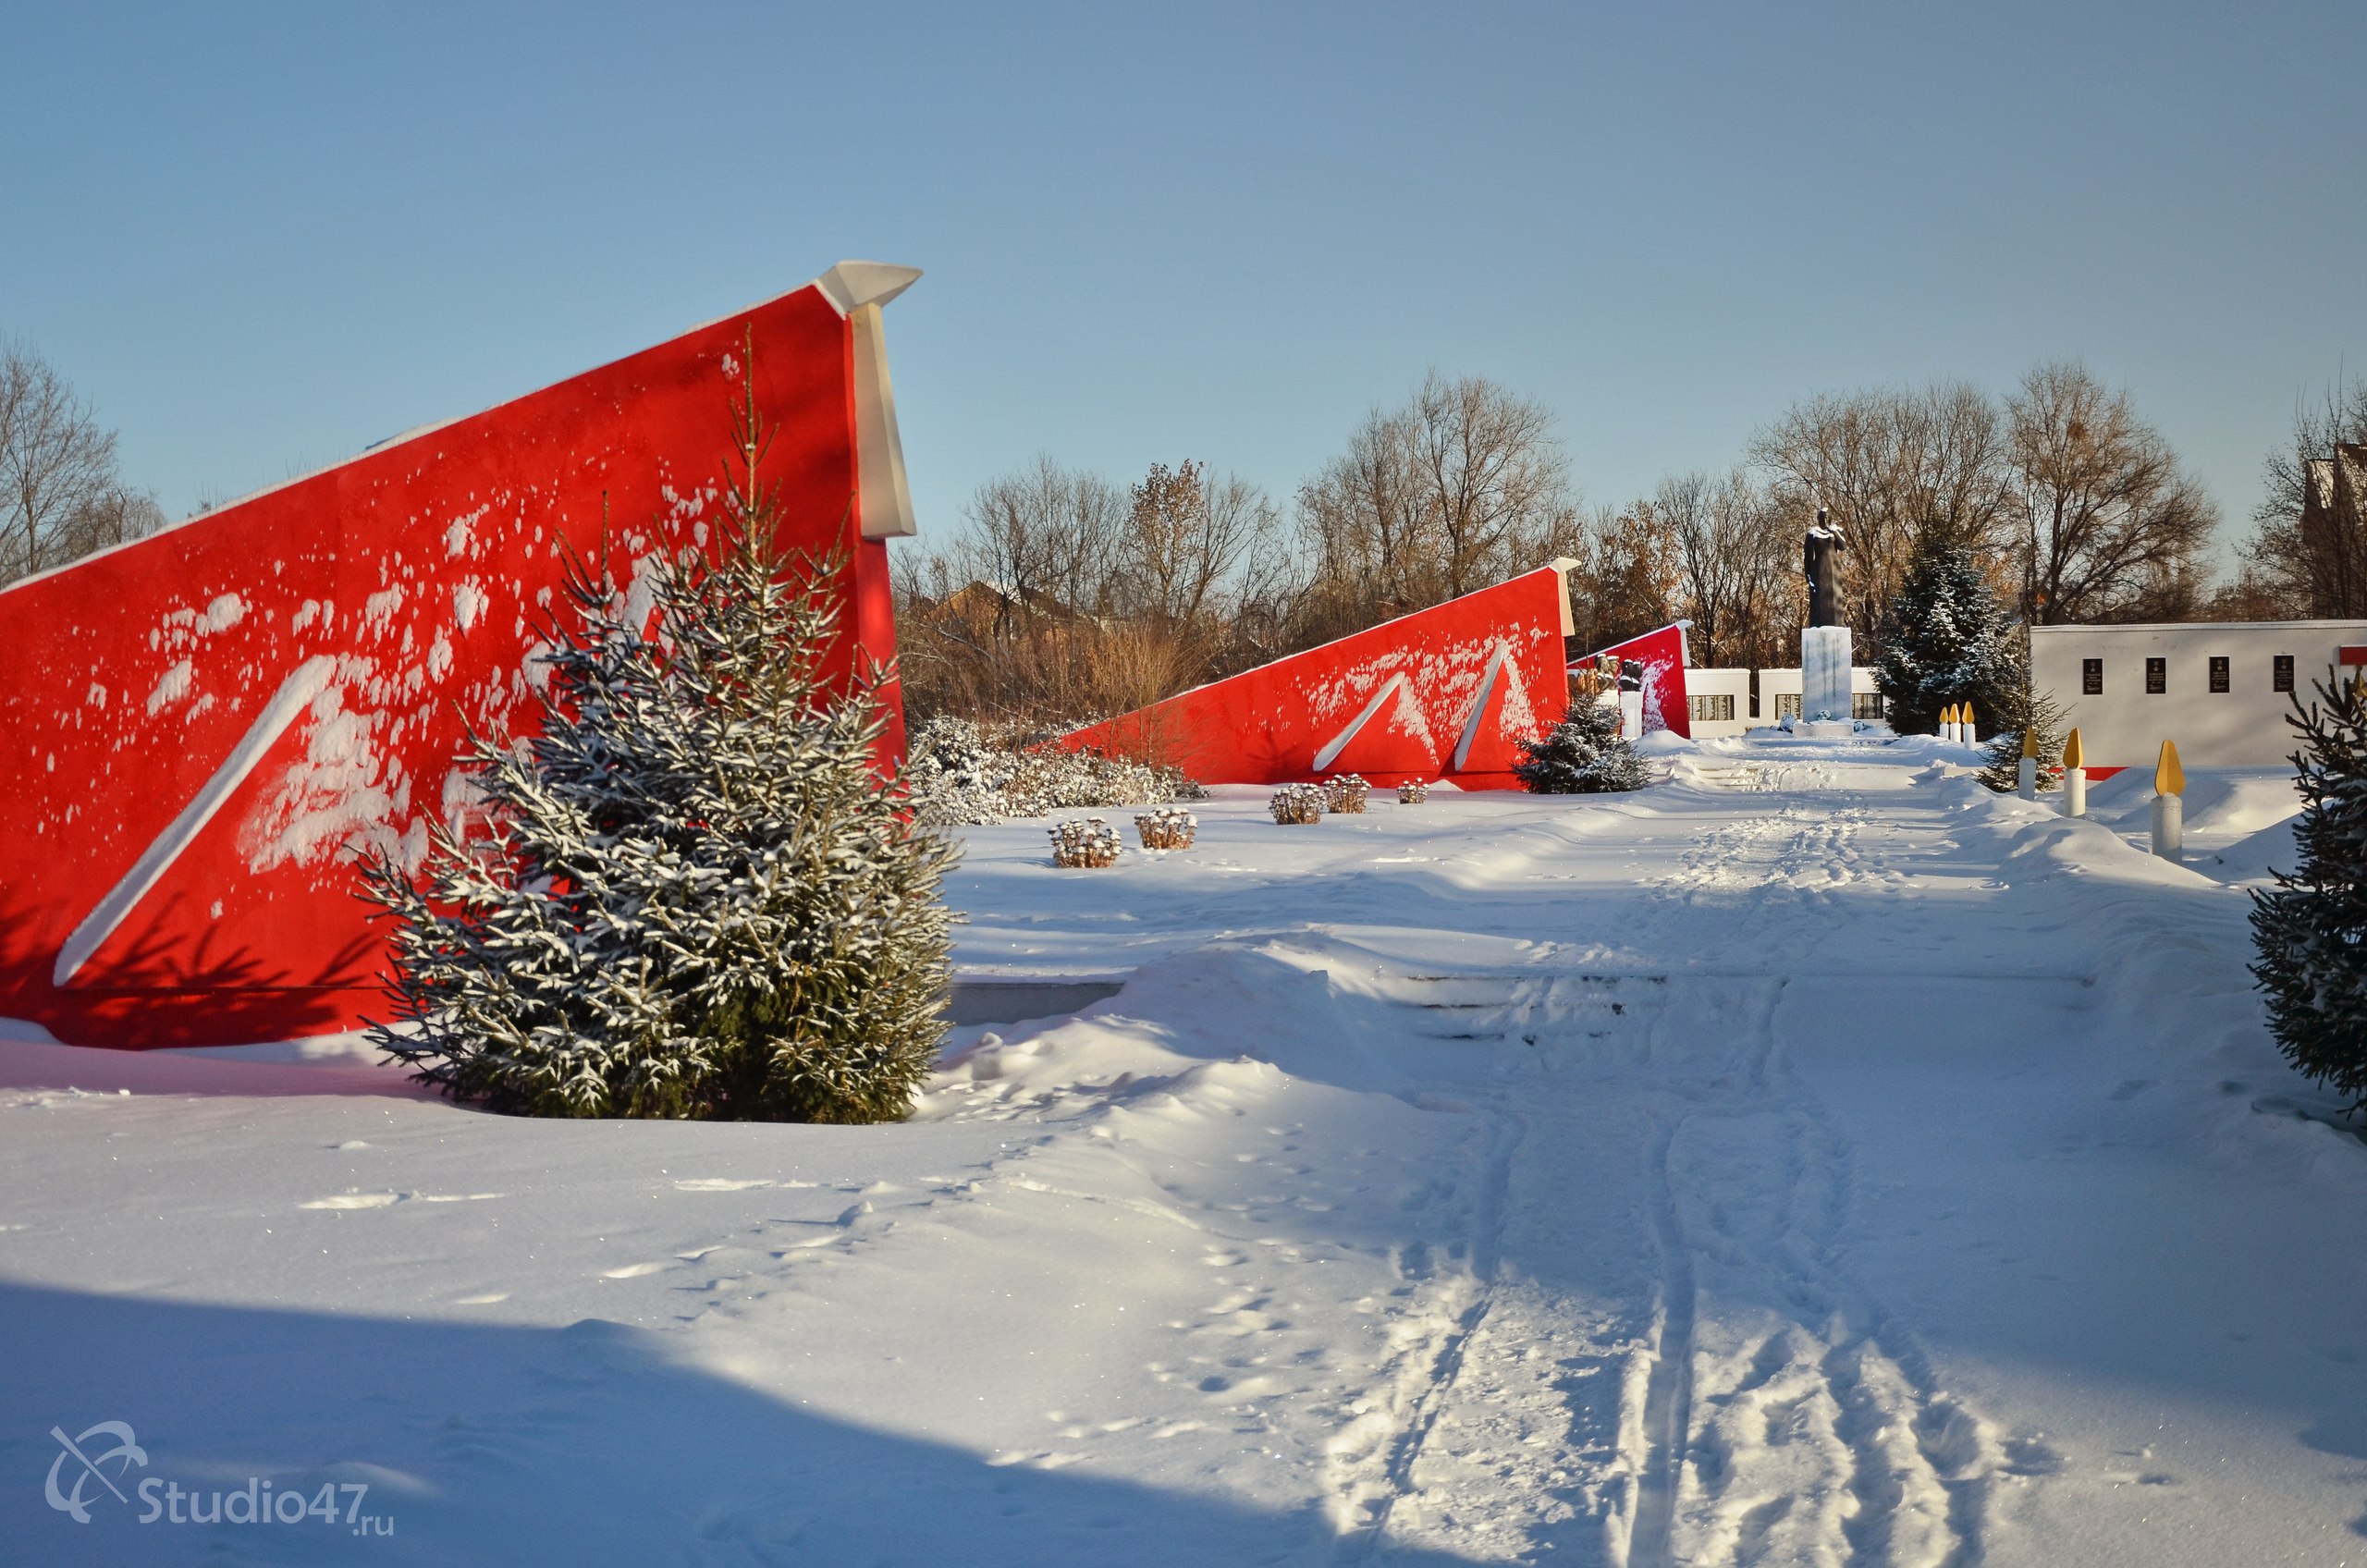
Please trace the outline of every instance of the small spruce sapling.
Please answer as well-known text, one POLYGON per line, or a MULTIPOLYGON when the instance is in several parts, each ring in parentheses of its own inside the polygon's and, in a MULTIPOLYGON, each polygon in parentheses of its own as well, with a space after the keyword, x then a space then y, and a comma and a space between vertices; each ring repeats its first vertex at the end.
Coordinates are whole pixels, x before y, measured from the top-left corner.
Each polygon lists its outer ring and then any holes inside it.
POLYGON ((2271 1029, 2287 1059, 2299 1072, 2346 1096, 2353 1112, 2367 1107, 2367 686, 2331 673, 2305 710, 2298 694, 2288 721, 2301 737, 2296 784, 2304 802, 2293 830, 2300 861, 2291 873, 2276 873, 2274 889, 2254 889, 2250 921, 2258 961, 2250 967, 2266 998, 2271 1029))
POLYGON ((2025 730, 2036 730, 2037 786, 2042 792, 2060 789, 2063 776, 2062 757, 2066 735, 2066 715, 2060 704, 2043 691, 2016 689, 1996 710, 2005 723, 1984 746, 1984 764, 1977 777, 1985 787, 2001 793, 2013 793, 2019 788, 2019 766, 2023 754, 2025 730))
POLYGON ((881 759, 883 670, 842 675, 833 563, 780 547, 778 487, 758 481, 766 437, 750 403, 742 401, 714 550, 651 560, 656 622, 631 614, 607 567, 570 562, 566 617, 553 618, 538 734, 514 746, 478 737, 468 757, 483 808, 476 830, 437 824, 420 878, 383 857, 363 863, 367 895, 391 922, 393 1025, 374 1025, 371 1042, 455 1098, 528 1115, 866 1122, 904 1117, 945 1033, 951 919, 939 890, 957 849, 911 818, 900 781, 881 759))
POLYGON ((1621 716, 1616 706, 1582 701, 1574 704, 1565 718, 1542 739, 1519 741, 1522 754, 1513 770, 1527 790, 1539 793, 1584 793, 1623 791, 1639 789, 1650 782, 1650 774, 1642 757, 1621 733, 1621 716))

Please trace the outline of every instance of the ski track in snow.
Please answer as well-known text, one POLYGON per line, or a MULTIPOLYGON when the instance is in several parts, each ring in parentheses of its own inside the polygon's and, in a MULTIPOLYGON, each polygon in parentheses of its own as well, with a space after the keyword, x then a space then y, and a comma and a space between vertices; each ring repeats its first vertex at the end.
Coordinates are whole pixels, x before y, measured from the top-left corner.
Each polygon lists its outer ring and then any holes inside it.
MULTIPOLYGON (((1343 1562, 1388 1561, 1392 1540, 1495 1561, 1587 1546, 1587 1522, 1599 1524, 1600 1560, 1635 1568, 1770 1562, 1945 1565, 1978 1561, 1986 1482, 1996 1447, 1981 1420, 1911 1370, 1921 1359, 1870 1299, 1837 1274, 1824 1247, 1846 1202, 1847 1154, 1776 1060, 1772 1020, 1784 984, 1777 978, 1696 982, 1673 999, 1666 982, 1524 985, 1453 1036, 1516 1040, 1527 1055, 1499 1087, 1485 1191, 1470 1248, 1471 1301, 1418 1356, 1397 1396, 1402 1429, 1343 1477, 1353 1506, 1343 1562), (1631 1161, 1589 1161, 1606 1185, 1624 1163, 1643 1178, 1630 1203, 1645 1216, 1659 1272, 1646 1323, 1635 1303, 1609 1335, 1582 1333, 1587 1305, 1527 1288, 1505 1295, 1494 1277, 1508 1208, 1542 1215, 1612 1097, 1630 1097, 1631 1161), (1709 1343, 1696 1333, 1703 1275, 1736 1276, 1769 1300, 1748 1324, 1723 1323, 1709 1343), (1516 1158, 1536 1192, 1530 1204, 1509 1206, 1516 1158), (1564 1376, 1541 1379, 1527 1368, 1549 1347, 1564 1376), (1785 1176, 1780 1192, 1752 1195, 1749 1188, 1769 1169, 1785 1176), (1441 1427, 1454 1434, 1450 1454, 1429 1452, 1441 1427), (1623 1407, 1605 1409, 1600 1391, 1615 1385, 1623 1407), (1550 1122, 1558 1136, 1528 1137, 1535 1122, 1550 1122), (1539 1473, 1539 1448, 1562 1467, 1539 1473)), ((1802 931, 1798 910, 1866 876, 1862 804, 1844 799, 1745 819, 1710 833, 1662 891, 1689 907, 1702 891, 1742 895, 1739 937, 1802 931)), ((1715 780, 1731 788, 1781 787, 1745 773, 1715 780)))

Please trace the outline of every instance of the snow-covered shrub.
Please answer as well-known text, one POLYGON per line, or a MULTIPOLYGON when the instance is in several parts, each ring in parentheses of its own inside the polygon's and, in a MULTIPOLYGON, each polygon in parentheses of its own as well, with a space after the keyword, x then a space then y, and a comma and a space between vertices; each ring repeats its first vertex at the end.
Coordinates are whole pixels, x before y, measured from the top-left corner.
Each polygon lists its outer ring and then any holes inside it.
POLYGON ((1151 850, 1180 850, 1191 847, 1196 837, 1196 817, 1188 811, 1171 807, 1137 815, 1134 818, 1143 847, 1151 850))
POLYGON ((1574 703, 1565 719, 1540 740, 1523 740, 1518 743, 1523 755, 1513 770, 1527 790, 1541 793, 1586 793, 1633 790, 1650 782, 1650 769, 1631 743, 1621 735, 1621 717, 1616 707, 1596 703, 1574 703))
POLYGON ((1896 597, 1888 606, 1879 633, 1883 650, 1875 664, 1875 678, 1893 728, 1902 734, 1935 732, 1941 710, 1950 704, 1970 700, 1979 714, 2005 714, 2025 684, 2023 651, 2017 632, 1973 552, 1960 545, 1927 542, 1915 550, 1896 597))
POLYGON ((1283 784, 1269 799, 1269 811, 1278 825, 1305 825, 1318 822, 1327 809, 1327 793, 1322 786, 1310 783, 1283 784))
POLYGON ((2367 1107, 2367 693, 2356 680, 2336 678, 2316 683, 2318 700, 2288 719, 2302 737, 2297 788, 2305 802, 2293 828, 2299 861, 2292 873, 2277 873, 2274 890, 2254 890, 2251 922, 2258 962, 2250 967, 2267 1001, 2271 1027, 2286 1058, 2297 1070, 2349 1097, 2354 1110, 2367 1107))
POLYGON ((1402 804, 1420 804, 1427 801, 1429 788, 1426 782, 1418 780, 1407 780, 1399 785, 1397 790, 1397 802, 1402 804))
POLYGON ((367 892, 391 920, 393 1025, 373 1026, 371 1042, 452 1096, 504 1112, 566 1117, 650 1117, 860 1122, 903 1117, 943 1038, 951 919, 939 893, 956 848, 907 820, 899 782, 877 767, 885 716, 868 679, 845 691, 824 674, 838 636, 834 564, 778 547, 774 492, 754 478, 763 434, 742 409, 739 469, 718 518, 716 554, 653 561, 656 626, 632 613, 605 569, 571 564, 566 615, 553 619, 538 735, 518 746, 479 740, 469 756, 484 811, 478 827, 435 829, 420 885, 386 859, 364 866, 367 892))
POLYGON ((1062 821, 1047 829, 1053 845, 1054 864, 1063 867, 1107 867, 1114 864, 1122 850, 1118 830, 1097 816, 1085 819, 1062 821))
POLYGON ((1002 790, 1015 768, 1017 753, 991 743, 979 725, 964 718, 937 717, 917 726, 908 736, 904 779, 918 819, 935 826, 994 823, 1004 815, 1002 790))
POLYGON ((1332 778, 1325 782, 1327 810, 1333 813, 1360 814, 1366 812, 1370 785, 1361 775, 1351 773, 1332 778))
POLYGON ((915 728, 908 742, 907 782, 917 818, 931 825, 983 825, 1012 817, 1042 816, 1055 810, 1150 804, 1205 798, 1205 791, 1176 769, 1043 744, 1046 735, 1010 725, 985 725, 963 718, 935 717, 915 728))

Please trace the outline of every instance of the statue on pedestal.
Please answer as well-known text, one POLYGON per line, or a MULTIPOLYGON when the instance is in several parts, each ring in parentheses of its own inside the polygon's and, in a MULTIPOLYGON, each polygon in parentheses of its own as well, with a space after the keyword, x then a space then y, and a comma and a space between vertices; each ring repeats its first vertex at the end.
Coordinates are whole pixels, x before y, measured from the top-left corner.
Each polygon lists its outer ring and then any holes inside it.
POLYGON ((1840 534, 1827 526, 1828 513, 1821 508, 1805 541, 1804 568, 1809 588, 1809 619, 1802 634, 1800 727, 1808 733, 1844 734, 1853 732, 1851 629, 1840 620, 1837 555, 1843 544, 1840 534))

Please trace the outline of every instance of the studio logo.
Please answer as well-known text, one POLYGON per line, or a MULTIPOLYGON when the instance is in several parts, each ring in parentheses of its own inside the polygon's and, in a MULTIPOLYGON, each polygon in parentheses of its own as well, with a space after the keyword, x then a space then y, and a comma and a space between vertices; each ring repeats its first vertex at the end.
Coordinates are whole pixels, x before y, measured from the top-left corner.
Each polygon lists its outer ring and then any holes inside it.
POLYGON ((49 1432, 61 1448, 46 1476, 45 1496, 51 1507, 84 1525, 92 1523, 92 1508, 110 1495, 129 1507, 133 1501, 126 1488, 136 1493, 141 1512, 132 1517, 135 1524, 331 1526, 356 1536, 393 1536, 394 1516, 361 1513, 371 1486, 365 1483, 324 1481, 314 1490, 251 1475, 241 1488, 184 1487, 179 1481, 153 1474, 132 1484, 129 1473, 149 1466, 149 1457, 127 1422, 104 1420, 72 1437, 56 1426, 49 1432))
POLYGON ((149 1461, 129 1424, 118 1421, 104 1421, 70 1439, 61 1427, 52 1427, 50 1434, 62 1447, 51 1466, 45 1483, 45 1499, 54 1509, 68 1513, 80 1524, 91 1524, 90 1505, 104 1491, 128 1505, 129 1501, 120 1484, 133 1468, 145 1468, 149 1461), (60 1484, 70 1478, 70 1488, 60 1484), (112 1476, 105 1467, 115 1465, 112 1476))

